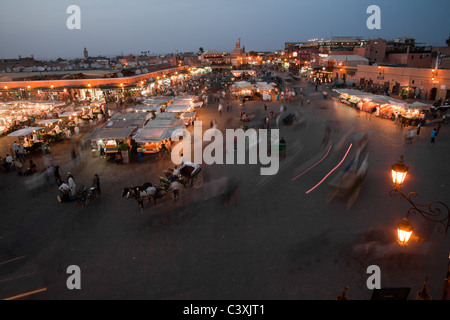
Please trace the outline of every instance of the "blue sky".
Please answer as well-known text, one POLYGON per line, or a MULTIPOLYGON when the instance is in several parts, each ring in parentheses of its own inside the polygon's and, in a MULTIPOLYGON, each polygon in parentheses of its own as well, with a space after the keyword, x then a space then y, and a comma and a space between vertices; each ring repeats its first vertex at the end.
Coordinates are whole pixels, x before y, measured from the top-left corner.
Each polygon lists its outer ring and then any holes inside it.
POLYGON ((145 0, 3 0, 0 9, 0 58, 15 58, 19 55, 45 59, 82 57, 83 47, 87 48, 90 56, 105 55, 110 56, 148 51, 153 53, 197 51, 199 47, 224 51, 231 51, 236 40, 240 38, 247 51, 270 51, 283 48, 286 41, 304 41, 314 38, 327 38, 333 36, 359 36, 367 38, 381 37, 388 39, 406 36, 429 45, 442 46, 450 35, 450 21, 446 15, 450 12, 450 0, 419 1, 415 0, 326 0, 314 1, 292 0, 170 0, 161 1, 145 0), (369 30, 366 26, 367 15, 366 10, 369 5, 378 5, 381 10, 381 30, 369 30), (70 15, 65 12, 70 5, 78 5, 81 10, 81 30, 69 30, 65 24, 70 15))

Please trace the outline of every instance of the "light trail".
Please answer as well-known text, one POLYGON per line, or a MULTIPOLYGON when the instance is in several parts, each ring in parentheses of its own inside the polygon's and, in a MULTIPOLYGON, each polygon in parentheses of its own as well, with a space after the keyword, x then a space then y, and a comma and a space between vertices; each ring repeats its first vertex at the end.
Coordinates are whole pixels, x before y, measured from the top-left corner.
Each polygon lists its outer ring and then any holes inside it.
POLYGON ((47 290, 47 288, 42 288, 37 290, 25 293, 15 296, 4 299, 2 300, 13 300, 18 299, 31 295, 42 292, 47 290))
POLYGON ((312 188, 306 192, 306 194, 310 193, 312 191, 320 185, 330 174, 340 166, 345 159, 349 152, 352 147, 352 145, 351 143, 346 153, 343 158, 336 167, 331 170, 321 181, 312 188))
POLYGON ((0 263, 0 265, 2 265, 13 261, 25 258, 25 256, 20 256, 22 257, 19 257, 6 261, 0 263))
POLYGON ((295 180, 307 172, 325 159, 329 153, 332 147, 331 144, 327 152, 324 157, 312 166, 294 178, 291 180, 293 181, 295 180))

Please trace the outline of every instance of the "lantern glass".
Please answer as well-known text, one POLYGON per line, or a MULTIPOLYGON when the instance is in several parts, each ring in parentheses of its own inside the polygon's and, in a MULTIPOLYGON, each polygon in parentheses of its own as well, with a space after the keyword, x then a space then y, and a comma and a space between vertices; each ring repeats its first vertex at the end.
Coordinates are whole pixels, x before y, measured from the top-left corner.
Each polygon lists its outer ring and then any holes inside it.
POLYGON ((393 183, 396 185, 402 185, 406 177, 407 172, 403 172, 392 170, 392 175, 393 183))
POLYGON ((398 243, 402 246, 406 246, 411 236, 413 231, 413 227, 411 223, 406 219, 403 220, 403 221, 398 224, 397 229, 398 239, 398 243))
POLYGON ((393 165, 391 166, 392 178, 393 182, 396 187, 398 187, 402 185, 406 177, 407 172, 409 168, 409 167, 404 164, 403 160, 403 156, 401 156, 399 161, 393 165))

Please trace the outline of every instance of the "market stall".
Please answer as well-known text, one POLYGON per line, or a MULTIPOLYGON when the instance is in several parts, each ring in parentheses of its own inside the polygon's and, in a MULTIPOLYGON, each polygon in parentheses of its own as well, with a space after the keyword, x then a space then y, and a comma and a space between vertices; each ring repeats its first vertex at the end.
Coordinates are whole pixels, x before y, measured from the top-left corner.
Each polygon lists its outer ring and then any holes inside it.
POLYGON ((271 84, 264 82, 257 82, 255 86, 256 88, 256 92, 261 95, 263 100, 265 101, 269 101, 272 100, 272 93, 274 93, 275 86, 272 82, 271 84))
POLYGON ((118 113, 111 117, 108 121, 105 127, 115 128, 124 127, 133 127, 142 128, 147 122, 151 117, 151 113, 140 113, 132 112, 130 113, 118 113))
POLYGON ((141 153, 158 153, 161 149, 162 144, 169 145, 171 144, 171 138, 173 130, 164 127, 160 128, 156 127, 150 128, 146 127, 141 129, 135 134, 133 138, 136 142, 138 146, 137 151, 141 153))
POLYGON ((39 150, 42 146, 43 139, 42 138, 42 134, 45 127, 27 127, 15 131, 8 134, 8 137, 13 137, 14 139, 18 138, 18 144, 22 144, 25 148, 28 153, 34 152, 39 150))
POLYGON ((63 140, 65 135, 61 129, 62 121, 62 119, 45 119, 38 122, 37 121, 37 125, 44 126, 44 132, 42 138, 44 143, 48 144, 62 141, 63 140))
POLYGON ((92 155, 102 154, 102 149, 107 160, 119 160, 124 162, 128 162, 128 155, 132 148, 131 141, 133 134, 137 131, 137 127, 108 128, 104 127, 95 129, 86 139, 91 142, 92 155))
POLYGON ((195 111, 193 112, 184 112, 181 114, 180 115, 180 120, 183 120, 185 126, 193 125, 194 121, 198 120, 197 119, 197 115, 195 111))
POLYGON ((168 113, 171 112, 171 113, 175 113, 176 118, 177 117, 182 113, 186 112, 190 112, 194 111, 194 107, 190 104, 173 104, 168 106, 167 106, 164 111, 168 113))

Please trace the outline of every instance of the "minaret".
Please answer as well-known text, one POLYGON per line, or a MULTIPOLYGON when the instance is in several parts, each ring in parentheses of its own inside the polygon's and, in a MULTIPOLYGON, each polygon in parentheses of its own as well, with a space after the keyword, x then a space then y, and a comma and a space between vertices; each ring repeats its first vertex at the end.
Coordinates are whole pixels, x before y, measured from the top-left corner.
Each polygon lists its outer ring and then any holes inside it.
POLYGON ((85 61, 86 60, 88 59, 88 52, 86 48, 84 48, 83 53, 85 61))

